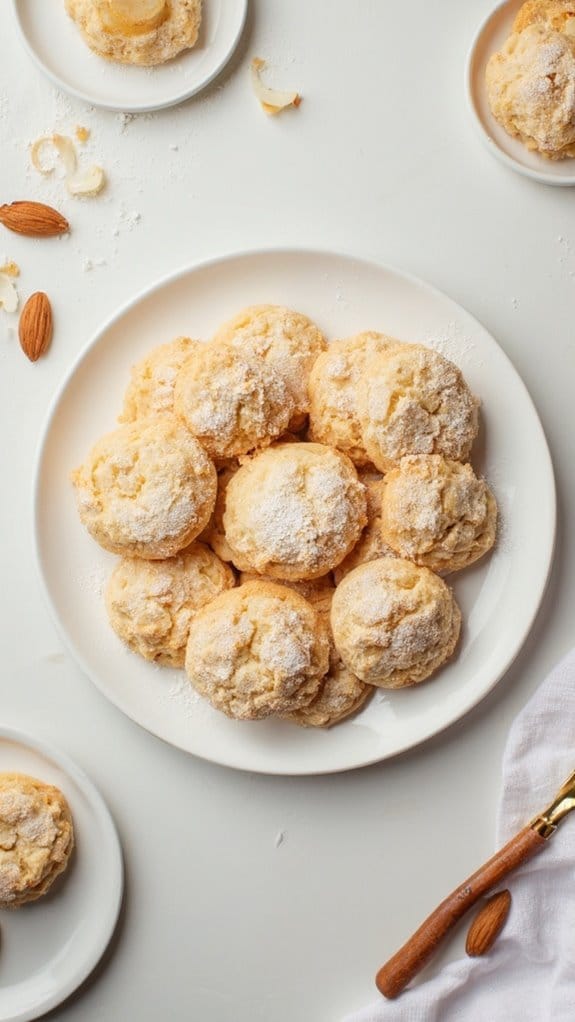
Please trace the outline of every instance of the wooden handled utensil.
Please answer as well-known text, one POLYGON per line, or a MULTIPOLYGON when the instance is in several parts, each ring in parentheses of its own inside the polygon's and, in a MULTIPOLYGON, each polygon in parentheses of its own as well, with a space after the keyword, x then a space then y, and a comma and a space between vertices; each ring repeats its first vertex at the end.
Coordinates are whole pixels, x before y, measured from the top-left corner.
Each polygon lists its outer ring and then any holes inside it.
POLYGON ((565 782, 551 803, 480 868, 454 890, 428 917, 409 939, 379 970, 376 977, 377 989, 388 998, 396 998, 429 961, 441 941, 468 910, 485 894, 500 883, 504 877, 545 847, 546 842, 555 832, 559 824, 570 811, 575 808, 575 771, 565 782))

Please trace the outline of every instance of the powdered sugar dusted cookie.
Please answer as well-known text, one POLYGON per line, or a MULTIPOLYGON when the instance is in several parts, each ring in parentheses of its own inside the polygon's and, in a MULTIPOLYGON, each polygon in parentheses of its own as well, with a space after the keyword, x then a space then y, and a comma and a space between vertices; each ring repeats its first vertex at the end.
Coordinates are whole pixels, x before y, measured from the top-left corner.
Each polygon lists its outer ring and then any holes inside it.
POLYGON ((373 693, 374 687, 364 683, 346 668, 334 644, 330 620, 331 603, 335 589, 325 587, 322 592, 311 593, 308 598, 319 615, 321 626, 326 630, 330 645, 329 668, 321 683, 318 693, 308 705, 284 715, 285 718, 303 727, 330 727, 349 717, 361 707, 373 693))
POLYGON ((16 773, 0 773, 0 908, 14 908, 37 899, 46 893, 60 874, 66 869, 74 844, 73 824, 67 801, 59 789, 27 775, 16 773))
POLYGON ((217 480, 215 467, 203 448, 173 416, 162 415, 124 425, 98 441, 82 466, 72 474, 81 520, 97 542, 108 551, 128 556, 158 559, 174 555, 199 535, 207 524, 215 503, 217 480))
POLYGON ((201 343, 186 337, 180 337, 173 341, 159 346, 132 368, 130 382, 125 394, 123 410, 119 422, 131 422, 148 416, 174 412, 174 389, 178 373, 193 353, 199 349, 201 343))
POLYGON ((364 444, 369 457, 380 471, 385 472, 407 455, 438 453, 455 460, 466 460, 478 430, 478 400, 472 395, 458 367, 438 353, 420 345, 403 344, 393 348, 385 358, 373 357, 367 360, 365 384, 359 395, 359 410, 364 444))
POLYGON ((309 381, 310 407, 309 438, 313 441, 333 446, 348 455, 356 465, 365 465, 371 461, 364 447, 358 411, 358 393, 365 384, 364 376, 367 358, 385 356, 387 350, 400 342, 381 334, 373 332, 364 332, 350 338, 333 341, 317 359, 312 368, 309 381))
POLYGON ((250 582, 220 595, 197 614, 191 625, 186 655, 186 670, 191 684, 218 709, 234 718, 252 720, 290 711, 305 705, 314 697, 328 668, 329 644, 325 630, 320 627, 317 613, 305 599, 289 588, 266 582, 250 582))
POLYGON ((110 622, 117 636, 133 650, 148 660, 174 667, 183 667, 187 640, 191 622, 196 613, 219 594, 235 585, 235 577, 232 570, 202 543, 194 542, 178 555, 169 559, 150 561, 134 558, 123 558, 114 570, 106 591, 106 605, 110 622))
POLYGON ((350 671, 367 683, 385 688, 398 688, 420 682, 427 678, 453 654, 459 635, 461 615, 450 590, 442 579, 429 570, 402 559, 383 558, 359 566, 347 575, 337 588, 332 601, 331 622, 335 644, 343 662, 350 671))
POLYGON ((308 381, 311 369, 316 359, 326 347, 326 340, 316 325, 305 315, 281 306, 259 305, 246 308, 219 329, 214 338, 214 342, 227 344, 272 366, 284 378, 294 402, 294 409, 289 427, 296 430, 303 425, 309 408, 308 381))
POLYGON ((365 487, 367 500, 367 523, 357 543, 343 561, 333 570, 334 581, 339 584, 343 577, 360 564, 383 557, 392 557, 397 556, 395 552, 384 539, 381 528, 381 511, 383 491, 383 476, 374 469, 358 469, 358 477, 365 487))
POLYGON ((205 346, 190 359, 178 376, 175 391, 176 412, 213 458, 235 457, 268 445, 285 431, 293 410, 293 401, 284 380, 274 367, 230 347, 210 345, 205 346))
POLYGON ((491 548, 495 540, 497 513, 496 501, 484 480, 478 479, 470 465, 448 460, 438 455, 421 455, 404 457, 396 469, 391 470, 384 478, 381 511, 381 536, 400 556, 414 561, 442 574, 464 568, 474 562, 491 548))
POLYGON ((67 12, 76 23, 89 47, 101 56, 123 63, 148 66, 165 63, 181 52, 194 46, 198 38, 202 12, 201 0, 65 0, 67 12))
POLYGON ((555 160, 575 156, 575 17, 565 17, 559 32, 552 26, 554 21, 561 25, 562 18, 552 16, 547 20, 544 13, 547 5, 538 4, 541 19, 521 18, 521 22, 529 22, 526 27, 511 34, 499 52, 492 55, 486 67, 486 86, 489 105, 494 116, 510 135, 519 137, 528 149, 539 151, 545 157, 555 160))
POLYGON ((242 570, 251 571, 278 579, 311 579, 324 575, 339 563, 355 544, 367 519, 365 491, 350 460, 344 455, 326 446, 315 444, 284 444, 262 452, 240 468, 228 485, 223 521, 227 541, 233 553, 233 563, 242 570))

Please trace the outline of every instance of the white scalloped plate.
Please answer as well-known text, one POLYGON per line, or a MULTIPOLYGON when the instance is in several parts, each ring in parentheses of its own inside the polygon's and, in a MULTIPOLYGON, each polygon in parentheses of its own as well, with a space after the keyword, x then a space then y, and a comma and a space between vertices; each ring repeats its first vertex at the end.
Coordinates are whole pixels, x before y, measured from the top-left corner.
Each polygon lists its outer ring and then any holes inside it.
POLYGON ((468 104, 472 120, 482 140, 492 154, 512 170, 543 183, 558 186, 575 186, 575 159, 552 161, 526 148, 520 140, 509 135, 493 116, 489 107, 485 82, 485 71, 487 63, 492 54, 500 49, 510 33, 514 19, 524 0, 505 0, 490 13, 478 29, 471 46, 466 67, 466 88, 468 104))
POLYGON ((62 384, 46 423, 36 468, 35 521, 38 562, 52 613, 74 656, 101 691, 133 720, 170 743, 220 764, 269 773, 309 774, 349 769, 389 757, 421 742, 464 715, 494 686, 519 650, 530 629, 544 591, 552 557, 555 528, 555 488, 550 457, 539 419, 524 384, 502 350, 480 324, 449 298, 420 281, 389 268, 347 256, 318 251, 271 251, 232 255, 188 268, 148 289, 119 311, 90 341, 62 384), (326 732, 301 729, 276 719, 251 723, 231 721, 194 696, 181 673, 152 666, 126 650, 107 623, 101 589, 115 559, 92 541, 78 520, 69 474, 101 434, 114 427, 131 365, 154 346, 181 333, 208 338, 225 318, 251 303, 279 303, 299 309, 315 319, 330 339, 369 329, 436 346, 456 362, 483 403, 483 429, 472 459, 493 485, 501 508, 502 530, 495 552, 452 580, 463 612, 464 628, 458 655, 429 682, 400 692, 379 692, 358 716, 326 732))
POLYGON ((123 884, 123 864, 120 843, 109 811, 90 779, 66 756, 40 740, 10 728, 0 727, 0 771, 25 773, 60 788, 68 799, 74 822, 76 844, 68 868, 49 893, 37 901, 13 911, 0 911, 1 944, 0 965, 0 1022, 23 1022, 40 1017, 67 998, 90 974, 100 959, 113 934, 122 902, 123 884))
POLYGON ((12 0, 13 10, 23 44, 31 57, 41 69, 59 88, 92 105, 123 112, 143 113, 179 104, 197 93, 216 77, 231 57, 241 37, 247 13, 248 0, 203 0, 202 26, 196 46, 163 65, 147 68, 123 65, 106 60, 91 51, 65 10, 64 0, 12 0))

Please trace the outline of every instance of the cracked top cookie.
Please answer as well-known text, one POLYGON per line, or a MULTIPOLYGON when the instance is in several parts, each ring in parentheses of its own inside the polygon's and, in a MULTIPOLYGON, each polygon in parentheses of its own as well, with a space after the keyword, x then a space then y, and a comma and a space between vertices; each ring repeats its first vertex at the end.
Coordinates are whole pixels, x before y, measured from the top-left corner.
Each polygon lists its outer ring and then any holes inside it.
POLYGON ((289 588, 267 582, 248 582, 219 596, 198 613, 191 624, 186 654, 186 670, 192 686, 217 708, 233 718, 251 720, 292 711, 306 705, 317 694, 322 679, 328 670, 329 646, 326 630, 320 627, 318 615, 309 602, 289 588))
POLYGON ((306 443, 279 445, 258 455, 241 467, 228 484, 223 522, 227 541, 232 551, 233 563, 240 569, 280 579, 302 580, 315 578, 325 574, 338 564, 355 544, 367 519, 365 491, 350 460, 343 454, 324 445, 306 443))

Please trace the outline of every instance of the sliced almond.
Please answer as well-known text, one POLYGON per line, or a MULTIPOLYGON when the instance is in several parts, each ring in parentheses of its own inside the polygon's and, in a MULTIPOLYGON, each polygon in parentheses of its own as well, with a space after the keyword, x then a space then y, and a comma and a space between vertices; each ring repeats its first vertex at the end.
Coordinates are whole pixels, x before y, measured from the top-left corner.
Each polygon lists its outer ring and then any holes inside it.
POLYGON ((297 107, 301 102, 301 96, 296 92, 272 89, 264 85, 260 75, 267 63, 259 57, 252 58, 250 69, 253 92, 267 114, 274 115, 291 106, 297 107))
POLYGON ((9 276, 0 271, 0 307, 10 314, 17 310, 19 302, 19 296, 16 288, 9 276))
POLYGON ((19 324, 19 338, 22 349, 29 360, 35 362, 48 349, 52 336, 53 326, 51 305, 47 295, 43 292, 36 292, 28 299, 21 313, 19 324))

